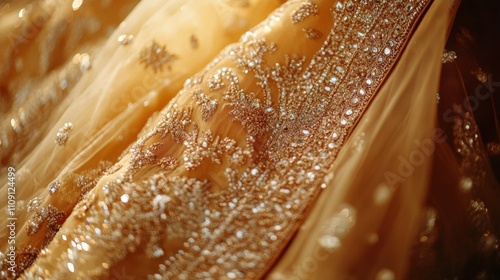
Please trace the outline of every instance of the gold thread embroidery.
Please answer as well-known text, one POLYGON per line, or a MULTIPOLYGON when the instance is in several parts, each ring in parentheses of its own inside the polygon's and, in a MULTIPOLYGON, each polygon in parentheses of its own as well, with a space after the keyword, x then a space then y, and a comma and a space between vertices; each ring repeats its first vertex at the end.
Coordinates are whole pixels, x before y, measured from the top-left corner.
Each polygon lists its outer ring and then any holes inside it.
POLYGON ((192 94, 194 99, 196 99, 196 104, 201 106, 202 114, 202 119, 205 121, 209 120, 214 114, 216 111, 218 106, 218 102, 216 100, 212 100, 199 89, 195 89, 191 92, 192 94))
POLYGON ((64 146, 67 142, 69 140, 70 132, 72 131, 73 127, 72 123, 65 123, 63 127, 60 128, 56 136, 55 141, 59 146, 64 146))
POLYGON ((47 188, 50 194, 51 195, 55 194, 59 189, 61 185, 59 181, 57 180, 53 180, 48 186, 47 188))
POLYGON ((162 71, 164 66, 166 66, 167 70, 171 70, 172 63, 179 58, 175 55, 170 53, 166 50, 166 46, 158 44, 156 41, 153 41, 150 46, 147 46, 142 49, 139 56, 140 63, 145 65, 146 68, 150 67, 155 73, 158 71, 162 71))
MULTIPOLYGON (((123 175, 103 187, 103 201, 88 204, 85 214, 89 222, 80 224, 65 234, 66 239, 78 245, 80 235, 90 236, 96 247, 104 246, 116 253, 107 255, 107 268, 117 263, 130 251, 136 250, 145 243, 149 257, 163 256, 163 261, 154 277, 165 279, 180 278, 255 278, 263 275, 275 257, 283 247, 319 190, 326 187, 327 173, 348 134, 402 48, 410 28, 428 2, 410 3, 361 2, 355 4, 350 1, 331 11, 335 22, 340 23, 331 29, 324 44, 310 61, 302 57, 282 54, 285 62, 267 66, 264 56, 278 50, 278 45, 255 39, 249 31, 237 46, 228 49, 221 55, 233 60, 237 66, 207 85, 209 91, 222 90, 221 108, 226 104, 234 121, 243 125, 247 132, 245 143, 206 131, 201 131, 192 117, 192 107, 179 108, 176 99, 185 98, 180 95, 165 109, 159 122, 132 146, 127 168, 123 175), (163 170, 138 182, 132 181, 132 175, 144 168, 157 168, 158 161, 154 152, 148 150, 155 135, 162 140, 171 135, 173 145, 183 154, 184 165, 190 172, 202 165, 205 159, 217 163, 210 167, 224 174, 229 183, 217 192, 209 191, 214 182, 178 176, 167 177, 163 170), (256 94, 241 88, 237 76, 253 73, 260 91, 256 94), (162 248, 161 242, 172 238, 179 240, 183 247, 172 254, 162 248), (345 37, 337 37, 348 27, 352 29, 345 37), (255 135, 268 137, 260 144, 262 138, 255 135), (108 243, 121 245, 111 247, 108 243)), ((204 76, 214 75, 220 60, 216 59, 201 73, 186 82, 184 92, 198 87, 204 92, 204 76)), ((92 254, 92 250, 83 252, 72 246, 61 255, 61 260, 73 267, 84 262, 85 257, 71 258, 67 256, 92 254)), ((104 278, 110 272, 106 269, 100 272, 104 278)), ((55 245, 67 241, 57 239, 55 245)), ((37 274, 36 266, 29 271, 37 274)), ((268 21, 282 12, 278 11, 268 21)), ((266 21, 257 28, 266 26, 266 21)))
POLYGON ((321 32, 315 29, 311 28, 303 28, 302 31, 305 32, 307 38, 309 39, 316 40, 320 39, 323 35, 321 32))
POLYGON ((316 16, 319 15, 319 9, 317 4, 311 1, 308 1, 301 4, 298 9, 297 9, 292 13, 291 18, 292 22, 295 24, 299 23, 303 21, 308 17, 314 15, 316 16))

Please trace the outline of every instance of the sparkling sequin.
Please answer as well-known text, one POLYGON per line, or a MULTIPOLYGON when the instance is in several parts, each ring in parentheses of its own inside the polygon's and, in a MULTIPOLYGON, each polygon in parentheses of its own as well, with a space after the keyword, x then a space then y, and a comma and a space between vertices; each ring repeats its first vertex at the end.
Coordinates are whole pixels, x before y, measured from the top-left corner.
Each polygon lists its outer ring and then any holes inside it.
POLYGON ((60 128, 56 136, 55 142, 60 146, 64 146, 67 142, 69 140, 70 132, 72 131, 73 127, 72 123, 65 123, 63 127, 60 128))
MULTIPOLYGON (((78 268, 98 247, 112 250, 113 254, 106 254, 99 277, 109 278, 109 269, 131 252, 142 249, 150 259, 162 255, 162 262, 150 277, 160 279, 259 278, 266 272, 267 265, 281 252, 319 191, 327 186, 323 180, 354 125, 402 49, 408 33, 427 1, 415 3, 406 15, 406 3, 380 3, 347 1, 321 16, 332 16, 335 24, 325 38, 325 42, 312 57, 281 53, 279 45, 248 31, 238 43, 229 47, 200 73, 186 82, 183 91, 160 113, 156 124, 146 129, 121 159, 122 168, 96 191, 88 191, 74 210, 83 221, 64 234, 76 244, 60 255, 60 263, 72 263, 78 268), (202 104, 194 104, 197 97, 189 94, 197 89, 207 97, 219 103, 221 118, 230 117, 229 125, 248 135, 237 140, 199 124, 202 104), (162 158, 177 158, 179 166, 173 172, 161 168, 162 158), (161 246, 171 240, 179 241, 181 247, 170 253, 161 246), (89 243, 88 251, 75 239, 87 235, 96 243, 89 243), (381 52, 388 44, 388 37, 392 42, 390 55, 381 52), (268 64, 270 53, 277 56, 279 62, 268 64), (382 30, 387 37, 372 36, 374 30, 382 30), (352 28, 352 37, 337 36, 352 28), (220 181, 213 180, 212 173, 222 173, 220 181), (377 19, 381 15, 391 19, 390 23, 377 19), (223 70, 220 66, 221 59, 225 60, 223 65, 232 65, 223 70), (241 84, 241 77, 253 77, 241 84), (209 167, 211 172, 201 172, 209 167), (195 179, 191 174, 200 174, 195 179)), ((355 226, 356 210, 346 204, 325 226, 320 245, 330 248, 341 246, 344 236, 355 226)), ((272 26, 269 22, 280 18, 284 24, 306 23, 309 16, 320 16, 313 1, 291 2, 293 13, 279 11, 256 29, 272 26)), ((93 177, 82 177, 82 186, 95 187, 93 177)), ((38 262, 29 272, 37 271, 38 262)))
POLYGON ((302 31, 305 32, 307 38, 309 39, 316 40, 320 39, 323 35, 321 32, 315 29, 311 28, 303 28, 302 31))
POLYGON ((75 12, 76 11, 80 8, 83 3, 83 0, 73 0, 72 4, 72 8, 75 12))
POLYGON ((314 2, 310 1, 306 1, 299 6, 299 8, 294 11, 291 16, 291 19, 294 24, 300 23, 310 16, 317 15, 319 14, 319 10, 318 5, 314 2))
POLYGON ((48 190, 51 195, 55 194, 59 189, 61 186, 60 182, 57 180, 55 180, 51 182, 48 186, 48 190))
POLYGON ((216 111, 218 106, 218 102, 215 100, 210 99, 210 98, 198 89, 192 91, 193 98, 197 99, 196 100, 196 104, 201 106, 202 114, 202 118, 205 122, 206 121, 211 118, 216 111))
POLYGON ((91 67, 91 62, 89 54, 85 53, 84 53, 80 55, 80 70, 83 72, 88 71, 91 67))
POLYGON ((453 51, 450 51, 444 50, 441 60, 443 64, 448 63, 454 62, 457 58, 457 54, 453 51))
POLYGON ((240 122, 246 127, 249 135, 256 137, 264 133, 270 129, 264 109, 259 99, 255 98, 252 94, 248 94, 232 85, 225 94, 224 99, 232 110, 228 113, 233 116, 233 120, 240 122))
POLYGON ((169 170, 169 171, 173 170, 179 166, 179 161, 175 158, 169 156, 161 158, 159 164, 162 169, 169 170))
POLYGON ((134 37, 133 35, 122 34, 118 36, 117 41, 119 44, 124 45, 124 46, 129 44, 133 41, 134 37))

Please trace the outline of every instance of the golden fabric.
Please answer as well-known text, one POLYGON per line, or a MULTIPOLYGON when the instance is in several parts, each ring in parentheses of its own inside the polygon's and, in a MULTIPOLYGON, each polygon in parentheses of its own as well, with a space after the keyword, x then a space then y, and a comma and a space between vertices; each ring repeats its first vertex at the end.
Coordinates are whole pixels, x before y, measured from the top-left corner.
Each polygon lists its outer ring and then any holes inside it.
MULTIPOLYGON (((183 0, 112 3, 105 1, 53 1, 32 4, 20 11, 21 4, 4 4, 0 40, 7 43, 15 33, 18 43, 5 45, 6 56, 1 79, 7 97, 1 136, 3 173, 11 175, 0 183, 6 198, 15 175, 15 266, 10 261, 9 231, 0 232, 2 278, 109 279, 124 277, 159 279, 397 279, 417 277, 422 258, 429 263, 425 272, 434 273, 436 259, 419 257, 433 248, 435 209, 426 202, 444 191, 433 186, 443 184, 452 191, 481 168, 463 169, 454 155, 446 131, 436 126, 442 55, 458 4, 447 1, 305 1, 183 0), (463 178, 458 183, 450 179, 435 178, 436 161, 463 178), (22 35, 36 22, 37 10, 46 15, 33 36, 22 35), (126 18, 106 17, 106 13, 124 7, 126 18)), ((484 227, 473 227, 486 238, 487 254, 498 254, 495 224, 487 212, 496 217, 495 198, 484 202, 470 193, 471 186, 456 201, 471 201, 473 220, 487 219, 484 227)), ((482 180, 470 184, 493 195, 496 191, 493 181, 482 180)), ((474 133, 466 140, 483 159, 481 139, 474 133)), ((460 137, 468 133, 456 127, 452 138, 460 145, 460 137)), ((11 209, 6 199, 0 203, 4 212, 11 209)), ((467 132, 475 127, 469 113, 467 132)), ((464 161, 472 154, 460 149, 464 161)), ((453 100, 453 93, 442 98, 453 100)))

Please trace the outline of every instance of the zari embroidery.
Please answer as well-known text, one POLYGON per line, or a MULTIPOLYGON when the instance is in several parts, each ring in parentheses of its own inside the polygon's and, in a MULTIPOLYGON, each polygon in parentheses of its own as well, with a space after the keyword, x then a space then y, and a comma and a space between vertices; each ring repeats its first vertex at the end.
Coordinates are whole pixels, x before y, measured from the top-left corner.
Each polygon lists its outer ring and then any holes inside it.
MULTIPOLYGON (((111 250, 101 270, 92 270, 93 276, 103 276, 128 253, 145 246, 147 257, 163 259, 156 274, 149 275, 149 279, 252 279, 263 275, 284 247, 320 190, 325 187, 329 168, 355 124, 399 54, 412 27, 429 1, 414 2, 410 1, 340 2, 330 10, 321 10, 313 1, 290 1, 255 29, 246 33, 238 44, 227 49, 200 73, 186 82, 184 88, 160 115, 159 121, 136 142, 122 160, 128 163, 117 178, 104 183, 98 200, 89 192, 76 209, 84 223, 59 235, 53 242, 70 247, 61 256, 61 262, 67 263, 69 272, 93 253, 84 249, 82 242, 111 250), (323 44, 310 61, 298 55, 283 55, 283 61, 269 65, 265 57, 279 50, 280 46, 263 38, 257 40, 254 32, 270 26, 271 21, 290 16, 294 24, 304 21, 308 16, 333 15, 333 26, 323 44), (193 116, 197 109, 208 119, 213 113, 205 107, 209 99, 221 102, 217 114, 228 114, 232 119, 231 126, 242 126, 247 134, 245 143, 200 127, 193 116), (210 163, 210 172, 222 172, 227 181, 222 184, 207 178, 188 178, 206 163, 210 163), (161 245, 174 238, 183 245, 173 253, 167 253, 161 245), (239 82, 242 77, 253 77, 259 92, 252 92, 239 82), (200 108, 180 105, 182 100, 194 97, 200 108), (171 147, 161 147, 160 141, 172 138, 171 147), (235 67, 219 68, 222 58, 235 67), (140 182, 133 181, 138 172, 145 175, 140 182), (285 7, 298 6, 293 12, 285 12, 285 7)), ((25 277, 44 274, 38 267, 32 267, 25 277)))
POLYGON ((70 132, 72 131, 73 127, 72 123, 65 123, 63 127, 61 127, 56 135, 56 137, 55 142, 60 146, 64 146, 67 142, 69 139, 70 132))
POLYGON ((291 18, 293 23, 295 24, 303 21, 308 17, 314 15, 318 15, 319 11, 318 5, 314 2, 312 1, 308 1, 301 4, 298 9, 293 12, 291 18))

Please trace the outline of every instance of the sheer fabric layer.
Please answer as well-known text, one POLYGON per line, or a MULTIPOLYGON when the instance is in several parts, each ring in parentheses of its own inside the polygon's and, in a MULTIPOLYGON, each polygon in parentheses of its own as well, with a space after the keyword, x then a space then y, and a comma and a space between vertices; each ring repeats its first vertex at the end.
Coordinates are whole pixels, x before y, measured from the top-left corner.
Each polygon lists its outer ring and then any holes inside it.
POLYGON ((102 177, 66 221, 44 253, 38 257, 26 276, 49 273, 53 277, 68 277, 83 274, 93 277, 105 277, 124 268, 137 275, 155 272, 163 278, 202 277, 252 278, 263 274, 279 255, 324 182, 326 174, 352 127, 385 77, 404 44, 410 29, 427 3, 410 4, 366 3, 332 6, 329 1, 293 1, 284 5, 255 29, 245 34, 238 44, 228 48, 202 72, 190 79, 175 98, 142 133, 140 138, 106 176, 102 177), (140 259, 149 259, 145 268, 135 270, 128 264, 135 263, 140 259), (61 256, 57 264, 51 257, 61 256), (296 44, 289 44, 292 37, 296 44))
POLYGON ((412 36, 411 30, 429 2, 332 3, 328 1, 289 1, 214 59, 215 54, 253 25, 278 4, 273 1, 250 2, 250 8, 238 9, 246 1, 171 1, 165 4, 143 0, 97 54, 91 70, 84 75, 53 116, 53 127, 44 139, 19 166, 19 184, 36 186, 34 190, 22 189, 19 199, 30 200, 31 217, 22 213, 19 221, 26 224, 18 235, 23 269, 35 261, 23 277, 75 277, 110 278, 117 273, 162 278, 253 278, 265 275, 275 261, 279 259, 268 278, 367 277, 392 275, 403 278, 411 241, 429 177, 429 157, 424 157, 408 172, 400 168, 430 141, 441 141, 432 131, 435 110, 429 113, 421 108, 433 108, 439 70, 439 59, 448 23, 445 1, 435 1, 412 36), (68 121, 73 127, 67 142, 61 146, 54 145, 54 137, 68 121), (116 37, 133 33, 133 42, 117 48, 116 37), (56 168, 38 164, 45 159, 58 164, 56 168), (301 229, 285 252, 285 247, 301 224, 301 229), (130 148, 126 148, 138 132, 140 137, 130 148), (114 161, 124 149, 123 155, 113 165, 102 160, 114 161), (54 178, 60 186, 51 194, 54 178), (310 269, 311 257, 317 267, 310 269), (443 38, 438 43, 428 38, 443 38), (168 103, 160 113, 153 113, 168 103))

